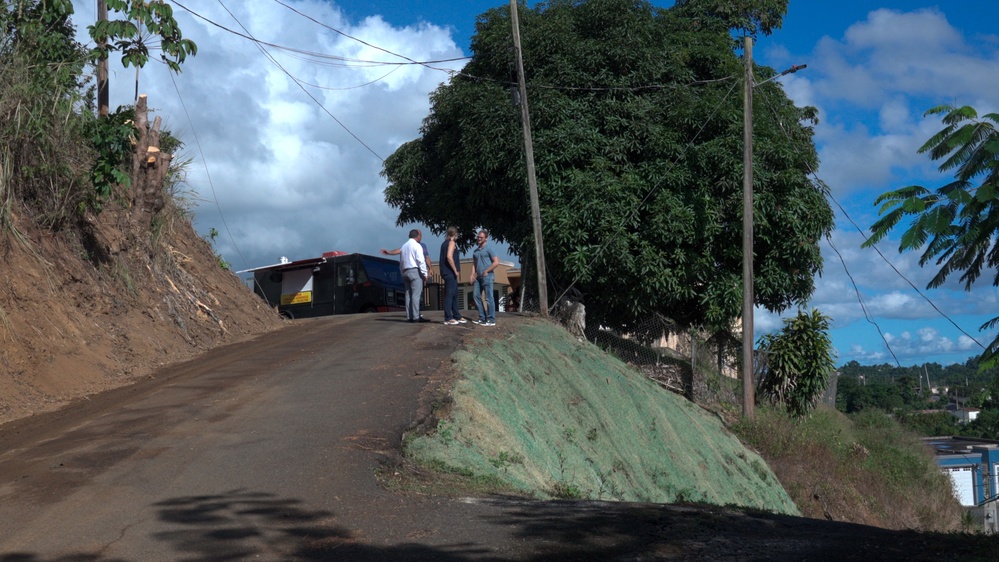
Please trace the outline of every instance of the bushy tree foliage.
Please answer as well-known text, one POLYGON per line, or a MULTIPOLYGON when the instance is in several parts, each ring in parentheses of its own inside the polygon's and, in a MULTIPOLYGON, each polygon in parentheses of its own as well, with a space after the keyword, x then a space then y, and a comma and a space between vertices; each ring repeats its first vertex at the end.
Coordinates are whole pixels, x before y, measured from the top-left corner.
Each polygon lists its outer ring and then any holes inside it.
POLYGON ((70 18, 73 13, 72 3, 68 0, 10 0, 0 10, 0 56, 10 65, 17 58, 33 66, 32 81, 35 87, 43 87, 48 91, 64 96, 81 85, 80 75, 85 63, 84 47, 73 39, 74 30, 70 18))
POLYGON ((829 320, 814 308, 810 313, 801 310, 795 318, 784 319, 784 326, 780 332, 760 337, 760 349, 766 354, 765 366, 759 382, 758 394, 760 398, 781 406, 792 416, 802 417, 814 407, 827 386, 830 374, 833 370, 835 361, 831 339, 828 334, 829 320))
POLYGON ((922 436, 942 436, 959 435, 962 429, 957 422, 955 417, 949 412, 945 411, 934 411, 930 412, 911 412, 896 416, 900 424, 922 436))
MULTIPOLYGON (((872 226, 872 237, 863 245, 868 248, 881 240, 905 218, 911 220, 901 237, 899 251, 921 250, 920 265, 924 266, 932 262, 940 268, 927 287, 932 288, 941 286, 951 274, 958 273, 968 291, 986 269, 993 272, 992 284, 999 287, 999 247, 995 243, 999 230, 999 134, 996 130, 999 114, 991 113, 980 117, 973 108, 942 105, 929 110, 925 115, 941 115, 945 127, 931 138, 919 149, 919 153, 929 153, 932 160, 942 160, 939 171, 955 173, 953 181, 933 191, 917 184, 882 194, 875 202, 883 216, 872 226)), ((980 365, 985 368, 999 365, 999 336, 986 347, 980 358, 980 365)), ((990 329, 999 324, 999 316, 981 326, 980 330, 990 329)))
POLYGON ((99 21, 88 27, 90 35, 98 45, 94 53, 97 58, 106 59, 111 51, 119 51, 122 55, 121 61, 126 68, 132 65, 141 68, 149 61, 150 49, 154 46, 160 50, 160 60, 175 72, 180 72, 180 66, 188 55, 193 56, 197 55, 197 46, 192 40, 183 38, 182 32, 174 17, 172 6, 163 0, 106 0, 107 7, 125 17, 99 21))
MULTIPOLYGON (((116 188, 128 187, 135 131, 133 110, 125 107, 100 121, 94 113, 92 90, 87 90, 93 53, 74 40, 73 7, 69 0, 11 0, 0 6, 0 226, 9 226, 9 203, 15 196, 40 224, 56 229, 76 219, 81 212, 98 211, 116 188)), ((184 60, 185 54, 194 54, 195 46, 180 35, 170 7, 160 1, 142 2, 107 0, 110 8, 123 10, 127 17, 158 36, 171 69, 184 60)), ((139 33, 135 23, 116 22, 94 24, 113 41, 111 49, 122 49, 131 63, 140 66, 149 58, 142 41, 149 41, 149 33, 139 33)))
MULTIPOLYGON (((665 11, 641 0, 554 0, 520 12, 522 39, 550 292, 556 294, 572 284, 585 295, 590 324, 634 330, 637 320, 652 312, 662 313, 682 328, 693 326, 726 331, 742 310, 742 63, 733 50, 731 29, 751 26, 765 32, 777 27, 786 2, 687 0, 665 11), (736 18, 722 8, 738 4, 774 8, 736 18)), ((473 58, 462 72, 431 95, 431 112, 423 123, 420 137, 401 146, 385 163, 386 202, 399 209, 398 223, 421 222, 437 233, 454 223, 466 234, 483 225, 531 265, 533 244, 519 107, 514 102, 515 66, 509 10, 498 7, 479 16, 472 44, 473 58)), ((821 190, 807 178, 818 163, 808 122, 815 109, 795 107, 774 81, 755 90, 755 302, 772 311, 784 310, 809 298, 822 263, 817 241, 832 227, 832 212, 821 190)), ((775 74, 770 68, 756 68, 761 79, 775 74)))

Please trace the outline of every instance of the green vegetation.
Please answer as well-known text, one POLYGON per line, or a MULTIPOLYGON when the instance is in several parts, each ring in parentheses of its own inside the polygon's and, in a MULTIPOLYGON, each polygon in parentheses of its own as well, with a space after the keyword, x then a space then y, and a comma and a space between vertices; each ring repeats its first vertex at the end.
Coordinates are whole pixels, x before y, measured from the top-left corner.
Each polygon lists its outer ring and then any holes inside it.
POLYGON ((939 470, 931 453, 915 435, 881 412, 871 411, 849 418, 834 410, 820 407, 804 418, 795 418, 773 408, 760 408, 752 421, 740 421, 732 429, 765 458, 803 514, 809 517, 851 521, 888 528, 930 531, 952 531, 961 529, 962 510, 953 495, 950 482, 939 470))
MULTIPOLYGON (((124 106, 102 119, 94 112, 94 90, 88 81, 94 75, 92 53, 74 40, 75 31, 71 23, 72 3, 66 0, 12 0, 0 12, 0 191, 0 224, 12 230, 9 212, 12 199, 22 202, 29 219, 54 231, 73 227, 85 230, 112 199, 118 207, 128 207, 134 142, 138 136, 134 107, 124 106)), ((124 52, 131 63, 141 66, 148 58, 149 32, 156 36, 171 69, 183 61, 186 54, 194 54, 196 46, 181 37, 169 5, 159 1, 145 3, 108 0, 111 10, 122 10, 130 20, 142 21, 142 33, 134 23, 119 21, 99 23, 92 27, 105 30, 104 38, 113 41, 107 48, 124 52)), ((161 131, 162 151, 178 150, 182 144, 167 131, 161 131)), ((172 197, 181 180, 175 167, 169 174, 164 188, 172 197)), ((92 237, 94 233, 82 233, 84 237, 92 237)))
POLYGON ((109 10, 120 13, 124 18, 99 21, 88 27, 91 37, 97 45, 93 54, 96 59, 106 59, 111 51, 121 52, 122 56, 121 61, 126 68, 132 65, 141 68, 148 62, 150 49, 155 47, 161 50, 160 58, 173 72, 180 72, 180 66, 188 55, 193 56, 197 55, 197 46, 192 40, 183 38, 181 31, 174 17, 171 5, 162 0, 143 1, 139 0, 105 0, 109 10))
POLYGON ((9 213, 11 200, 17 200, 41 225, 57 228, 72 220, 74 214, 90 200, 90 183, 76 163, 93 161, 92 147, 84 137, 84 122, 76 109, 86 101, 82 89, 82 77, 86 62, 86 50, 73 40, 73 29, 68 20, 73 10, 70 2, 41 2, 22 0, 7 4, 0 12, 0 170, 4 170, 1 189, 5 197, 0 224, 10 232, 14 229, 9 213))
POLYGON ((785 319, 781 332, 761 337, 759 347, 767 357, 759 385, 760 398, 781 406, 793 416, 802 417, 814 408, 819 398, 826 388, 835 363, 831 339, 828 335, 829 319, 814 308, 810 314, 802 311, 794 318, 785 319))
MULTIPOLYGON (((216 252, 215 255, 216 262, 221 269, 225 270, 229 270, 232 266, 224 258, 221 254, 216 252)), ((220 233, 214 227, 209 229, 209 233, 206 238, 210 245, 214 246, 216 240, 220 233)))
MULTIPOLYGON (((711 333, 729 330, 742 307, 742 222, 742 62, 733 49, 733 30, 767 33, 780 26, 788 2, 769 0, 686 0, 667 10, 634 0, 553 0, 519 11, 549 283, 557 287, 573 286, 586 296, 587 323, 634 333, 632 326, 656 311, 673 320, 683 329, 693 326, 711 333)), ((431 113, 423 122, 420 137, 401 146, 384 164, 387 203, 399 209, 398 223, 421 222, 437 233, 454 223, 466 234, 478 226, 488 227, 495 239, 508 242, 523 263, 531 263, 532 240, 520 108, 511 101, 510 11, 505 5, 481 14, 471 46, 474 57, 461 72, 431 95, 431 113)), ((818 164, 809 124, 817 116, 814 108, 796 108, 775 80, 756 88, 755 231, 755 293, 758 305, 777 312, 808 300, 822 262, 818 242, 833 226, 832 211, 821 190, 807 175, 818 164)), ((755 71, 762 82, 776 72, 762 66, 755 71)))
POLYGON ((102 119, 88 115, 86 122, 86 133, 96 153, 94 163, 90 171, 90 180, 94 189, 94 199, 90 207, 97 211, 101 210, 103 202, 110 198, 116 186, 127 188, 132 184, 129 173, 133 150, 132 145, 135 135, 135 113, 133 107, 124 107, 102 119))
POLYGON ((737 505, 784 513, 797 513, 795 506, 760 457, 743 446, 717 418, 684 399, 663 390, 646 377, 588 343, 579 343, 562 329, 538 319, 517 324, 508 338, 475 341, 470 349, 456 353, 453 367, 462 376, 453 383, 451 413, 437 425, 436 431, 406 439, 406 456, 421 466, 446 470, 450 474, 463 474, 476 483, 491 479, 503 484, 501 489, 541 498, 580 498, 631 501, 672 502, 693 501, 721 505, 737 505))
POLYGON ((962 364, 956 364, 945 367, 935 363, 909 367, 897 367, 886 364, 863 366, 853 360, 841 367, 837 387, 836 406, 841 412, 852 414, 875 410, 893 415, 900 423, 921 435, 928 436, 950 435, 992 439, 999 439, 999 368, 981 369, 977 359, 973 358, 962 364), (966 424, 958 423, 957 419, 943 408, 948 404, 957 402, 981 410, 976 420, 966 424), (937 394, 931 393, 931 385, 937 389, 937 394))
MULTIPOLYGON (((454 371, 459 375, 446 395, 454 398, 449 411, 435 410, 440 419, 435 431, 406 437, 405 453, 412 467, 387 481, 397 488, 447 494, 515 493, 542 498, 704 503, 742 506, 898 529, 946 531, 961 530, 962 511, 945 476, 938 469, 932 455, 916 435, 880 411, 871 410, 849 417, 821 405, 803 416, 788 414, 783 408, 760 406, 753 421, 734 419, 728 428, 704 409, 658 387, 636 371, 592 345, 578 342, 557 326, 538 320, 523 324, 504 337, 475 340, 454 356, 454 371)), ((730 411, 732 404, 706 404, 713 411, 730 411)))

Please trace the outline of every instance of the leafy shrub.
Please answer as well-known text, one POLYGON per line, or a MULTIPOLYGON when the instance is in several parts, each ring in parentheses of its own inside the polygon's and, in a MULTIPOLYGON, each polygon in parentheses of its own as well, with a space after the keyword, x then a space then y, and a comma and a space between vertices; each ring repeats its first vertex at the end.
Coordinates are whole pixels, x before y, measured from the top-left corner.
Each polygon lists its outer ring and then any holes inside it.
POLYGON ((800 310, 797 317, 785 320, 783 329, 778 333, 765 336, 760 339, 760 347, 766 352, 767 360, 759 385, 758 394, 772 403, 783 406, 790 414, 800 417, 812 409, 828 383, 828 378, 834 367, 834 359, 831 340, 828 334, 829 319, 814 308, 810 314, 800 310))
POLYGON ((109 199, 115 186, 129 187, 131 183, 129 170, 133 151, 132 143, 135 138, 134 107, 121 107, 104 118, 91 117, 87 122, 86 130, 88 139, 97 153, 90 171, 90 178, 93 188, 93 196, 90 200, 90 206, 97 211, 101 210, 103 202, 109 199))

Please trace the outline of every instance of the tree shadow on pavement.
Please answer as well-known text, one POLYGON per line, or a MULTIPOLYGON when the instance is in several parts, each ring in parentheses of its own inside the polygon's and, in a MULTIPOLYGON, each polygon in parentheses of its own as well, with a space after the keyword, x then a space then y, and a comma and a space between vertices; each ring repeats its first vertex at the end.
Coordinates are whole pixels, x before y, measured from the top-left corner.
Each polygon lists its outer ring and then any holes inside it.
POLYGON ((469 560, 464 555, 473 554, 474 550, 466 550, 467 545, 445 550, 414 544, 382 547, 365 544, 362 535, 336 522, 336 515, 329 511, 308 509, 297 499, 279 498, 267 493, 234 490, 218 495, 180 497, 155 504, 160 510, 160 520, 178 527, 173 530, 156 533, 155 538, 173 545, 174 551, 185 561, 214 561, 255 559, 294 560, 433 560, 450 561, 469 560))
POLYGON ((805 518, 734 507, 690 505, 639 504, 619 502, 567 501, 539 502, 510 499, 498 499, 485 502, 506 506, 502 515, 491 516, 491 524, 517 529, 512 535, 532 547, 533 553, 516 559, 527 561, 667 560, 799 561, 804 560, 994 560, 995 537, 954 533, 926 533, 891 530, 849 523, 805 518))
MULTIPOLYGON (((896 531, 854 524, 774 514, 755 510, 698 505, 671 505, 589 501, 537 501, 514 498, 499 498, 463 501, 476 515, 457 508, 446 518, 446 536, 462 538, 462 542, 432 545, 408 542, 384 545, 366 544, 364 535, 340 523, 333 512, 307 508, 301 500, 239 489, 218 494, 178 497, 154 504, 163 528, 150 537, 163 543, 170 560, 188 562, 214 562, 234 560, 409 561, 466 562, 520 561, 703 560, 776 561, 825 560, 993 560, 994 536, 896 531)), ((0 554, 0 562, 138 562, 152 558, 146 556, 130 561, 97 553, 73 553, 50 559, 29 553, 0 554)))

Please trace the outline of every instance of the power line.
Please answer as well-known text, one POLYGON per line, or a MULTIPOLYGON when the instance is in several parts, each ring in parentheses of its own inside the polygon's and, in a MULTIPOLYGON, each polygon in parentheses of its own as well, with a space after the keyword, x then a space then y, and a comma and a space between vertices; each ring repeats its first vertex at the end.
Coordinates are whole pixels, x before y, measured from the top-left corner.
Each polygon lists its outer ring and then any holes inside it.
MULTIPOLYGON (((307 90, 299 80, 291 74, 277 61, 259 43, 255 43, 258 48, 265 56, 269 60, 290 78, 294 81, 311 100, 331 118, 345 131, 380 161, 384 163, 384 159, 333 114, 307 90)), ((222 7, 244 31, 249 32, 221 0, 217 1, 222 7)))
MULTIPOLYGON (((561 91, 586 92, 636 92, 650 90, 675 89, 720 83, 735 79, 734 74, 723 78, 708 80, 697 80, 682 84, 671 83, 667 84, 652 84, 632 86, 562 86, 528 81, 527 86, 531 89, 541 89, 561 91)), ((455 70, 432 67, 428 66, 428 68, 448 73, 452 78, 461 77, 476 81, 496 83, 506 87, 516 87, 517 83, 513 81, 480 76, 468 73, 463 70, 455 70)))
MULTIPOLYGON (((894 265, 877 247, 872 245, 872 247, 882 260, 940 315, 958 330, 962 334, 970 339, 981 348, 986 349, 978 340, 969 334, 945 313, 910 280, 900 271, 894 265)), ((803 159, 804 165, 808 173, 818 185, 824 187, 823 192, 825 196, 829 198, 866 241, 869 239, 864 230, 857 225, 844 208, 832 194, 826 183, 821 180, 808 162, 803 159)), ((790 141, 791 137, 777 114, 776 109, 768 103, 768 108, 773 114, 778 127, 790 141)), ((827 239, 846 269, 846 264, 842 256, 831 242, 831 238, 827 236, 827 239)), ((861 305, 867 315, 867 311, 861 299, 861 305)), ((887 348, 892 351, 882 333, 887 348)), ((880 327, 869 318, 878 328, 879 335, 881 332, 880 327)), ((791 143, 794 148, 800 153, 795 144, 791 143)), ((854 278, 850 277, 852 283, 854 278)))
POLYGON ((864 313, 866 319, 869 323, 873 324, 884 342, 887 349, 895 360, 897 366, 901 367, 900 363, 885 335, 878 324, 874 319, 872 314, 869 312, 856 282, 848 268, 845 260, 833 242, 831 236, 827 234, 826 238, 827 242, 839 258, 846 274, 854 288, 858 300, 864 313))
MULTIPOLYGON (((353 67, 398 66, 419 65, 424 66, 466 60, 470 57, 459 57, 426 61, 417 61, 370 44, 346 34, 324 24, 322 25, 344 36, 376 49, 401 58, 405 61, 377 61, 351 58, 315 52, 263 41, 252 36, 246 28, 239 24, 244 32, 240 32, 227 27, 189 8, 175 0, 170 1, 195 17, 211 25, 229 33, 248 40, 258 45, 262 45, 290 53, 300 54, 312 59, 338 61, 346 64, 334 65, 335 66, 353 67)), ((239 23, 229 10, 223 6, 232 18, 239 23)))
POLYGON ((187 118, 205 169, 206 176, 212 193, 212 199, 219 213, 225 231, 236 252, 246 268, 246 261, 239 248, 230 230, 226 221, 220 205, 218 199, 207 163, 207 159, 204 152, 189 112, 175 80, 174 73, 170 72, 170 77, 181 104, 183 110, 187 118))
MULTIPOLYGON (((973 341, 984 350, 984 346, 959 326, 930 299, 918 289, 914 283, 910 280, 890 262, 884 254, 875 246, 871 246, 880 257, 918 294, 931 305, 934 310, 949 322, 964 335, 973 341)), ((831 193, 827 193, 847 219, 858 231, 864 238, 866 242, 869 239, 862 229, 858 226, 831 193)))
MULTIPOLYGON (((369 47, 385 53, 402 59, 406 61, 410 64, 416 64, 425 65, 434 62, 441 62, 443 61, 420 62, 414 60, 404 55, 399 54, 365 41, 356 37, 350 35, 338 29, 332 27, 302 12, 279 0, 273 0, 278 4, 307 19, 335 33, 369 47)), ((464 57, 460 59, 452 59, 443 62, 466 59, 469 57, 464 57)))

